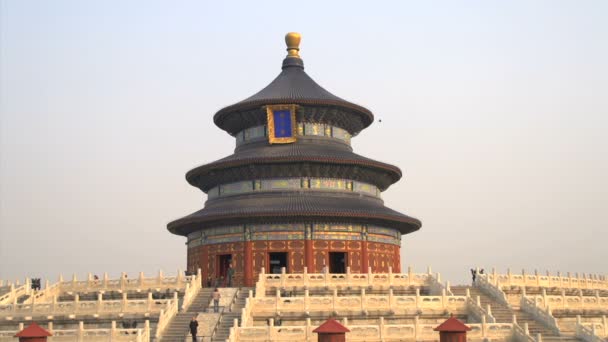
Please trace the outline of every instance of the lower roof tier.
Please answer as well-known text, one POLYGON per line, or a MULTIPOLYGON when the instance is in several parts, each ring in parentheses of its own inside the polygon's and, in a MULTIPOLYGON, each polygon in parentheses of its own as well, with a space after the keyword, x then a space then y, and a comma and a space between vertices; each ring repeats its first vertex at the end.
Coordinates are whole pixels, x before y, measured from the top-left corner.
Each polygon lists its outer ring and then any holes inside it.
POLYGON ((186 235, 203 228, 220 225, 227 225, 245 223, 270 223, 301 222, 305 223, 326 222, 334 220, 374 224, 399 230, 403 234, 407 234, 417 230, 421 227, 421 223, 418 219, 407 216, 384 206, 381 200, 362 197, 354 195, 301 193, 296 195, 287 193, 272 193, 274 194, 247 195, 211 201, 207 203, 206 207, 192 214, 172 222, 168 224, 168 230, 177 235, 186 235))
POLYGON ((205 192, 220 184, 260 178, 297 177, 310 177, 347 178, 376 185, 383 191, 401 178, 402 174, 398 167, 370 159, 354 153, 347 147, 340 147, 308 142, 282 145, 267 145, 267 143, 261 143, 246 149, 239 149, 238 152, 217 161, 196 168, 186 173, 186 178, 189 183, 205 192))

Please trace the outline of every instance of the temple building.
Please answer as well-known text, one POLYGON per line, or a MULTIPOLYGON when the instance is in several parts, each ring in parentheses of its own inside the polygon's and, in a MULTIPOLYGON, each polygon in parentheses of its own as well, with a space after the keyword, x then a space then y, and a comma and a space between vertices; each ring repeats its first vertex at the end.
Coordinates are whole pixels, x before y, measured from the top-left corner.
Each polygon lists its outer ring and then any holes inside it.
POLYGON ((419 230, 421 221, 390 209, 384 205, 380 194, 401 178, 402 174, 398 167, 361 156, 352 152, 351 139, 372 123, 375 116, 368 109, 335 96, 320 86, 305 73, 303 61, 299 54, 300 34, 288 33, 285 38, 288 53, 282 64, 282 71, 269 85, 249 98, 219 110, 214 116, 214 123, 236 139, 236 148, 231 156, 195 168, 186 174, 187 181, 208 195, 203 209, 167 224, 170 232, 187 237, 187 264, 190 271, 201 269, 203 278, 221 279, 226 276, 228 265, 232 264, 235 271, 234 284, 253 285, 262 267, 269 273, 280 273, 284 266, 289 273, 302 273, 306 266, 308 273, 344 273, 349 266, 352 273, 366 273, 370 267, 373 273, 388 272, 390 266, 397 273, 401 267, 400 256, 401 236, 419 230))

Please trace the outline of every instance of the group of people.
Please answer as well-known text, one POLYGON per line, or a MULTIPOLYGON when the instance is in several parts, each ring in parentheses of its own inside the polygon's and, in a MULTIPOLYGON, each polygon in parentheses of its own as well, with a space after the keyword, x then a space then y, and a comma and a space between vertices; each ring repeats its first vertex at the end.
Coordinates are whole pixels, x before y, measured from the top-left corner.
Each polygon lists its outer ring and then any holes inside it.
POLYGON ((484 270, 483 268, 479 270, 471 268, 472 283, 473 282, 474 284, 476 280, 478 274, 482 275, 484 274, 484 270))
POLYGON ((31 289, 35 291, 37 291, 41 289, 41 278, 31 278, 31 289))
POLYGON ((214 279, 212 279, 211 275, 208 276, 206 282, 206 286, 209 287, 219 287, 223 286, 228 287, 232 287, 233 285, 233 279, 235 272, 234 268, 233 268, 232 264, 229 264, 227 269, 226 270, 226 277, 222 276, 218 278, 214 279))

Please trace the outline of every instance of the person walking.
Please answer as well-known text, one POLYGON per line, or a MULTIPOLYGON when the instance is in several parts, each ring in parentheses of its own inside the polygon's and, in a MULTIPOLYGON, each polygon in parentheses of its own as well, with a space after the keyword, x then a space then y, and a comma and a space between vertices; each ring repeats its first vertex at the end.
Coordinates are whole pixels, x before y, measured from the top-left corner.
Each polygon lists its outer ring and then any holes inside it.
POLYGON ((189 326, 191 335, 192 335, 192 340, 193 342, 197 342, 197 335, 198 325, 197 316, 193 316, 191 321, 190 322, 189 326))
POLYGON ((232 287, 232 279, 235 272, 234 267, 233 269, 231 262, 227 270, 227 287, 232 287))
POLYGON ((219 303, 221 296, 221 295, 218 288, 215 288, 214 293, 213 291, 212 296, 214 304, 214 311, 216 314, 219 310, 219 303))

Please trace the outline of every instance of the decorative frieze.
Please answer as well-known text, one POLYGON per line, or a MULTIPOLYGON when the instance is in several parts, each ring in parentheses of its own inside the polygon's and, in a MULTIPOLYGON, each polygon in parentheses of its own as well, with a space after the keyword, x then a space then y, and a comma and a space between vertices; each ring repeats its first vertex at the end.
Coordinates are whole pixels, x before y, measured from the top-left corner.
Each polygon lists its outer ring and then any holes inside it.
POLYGON ((265 191, 305 190, 308 191, 337 191, 351 193, 352 192, 380 198, 381 191, 375 185, 347 179, 327 178, 291 178, 263 179, 251 180, 222 184, 213 188, 208 191, 208 199, 212 200, 219 197, 265 191))
MULTIPOLYGON (((296 131, 298 136, 320 136, 337 139, 349 145, 352 137, 348 131, 342 128, 328 124, 308 122, 298 122, 296 125, 296 131)), ((268 130, 267 125, 259 125, 261 126, 256 126, 245 129, 236 134, 236 144, 239 146, 247 142, 264 140, 268 137, 268 130)))
POLYGON ((358 241, 365 240, 395 245, 400 245, 401 234, 395 229, 383 227, 344 223, 317 223, 308 225, 301 223, 288 224, 256 224, 224 226, 209 228, 188 234, 188 247, 191 248, 203 245, 249 241, 258 241, 303 240, 307 239, 316 240, 335 240, 358 241))

